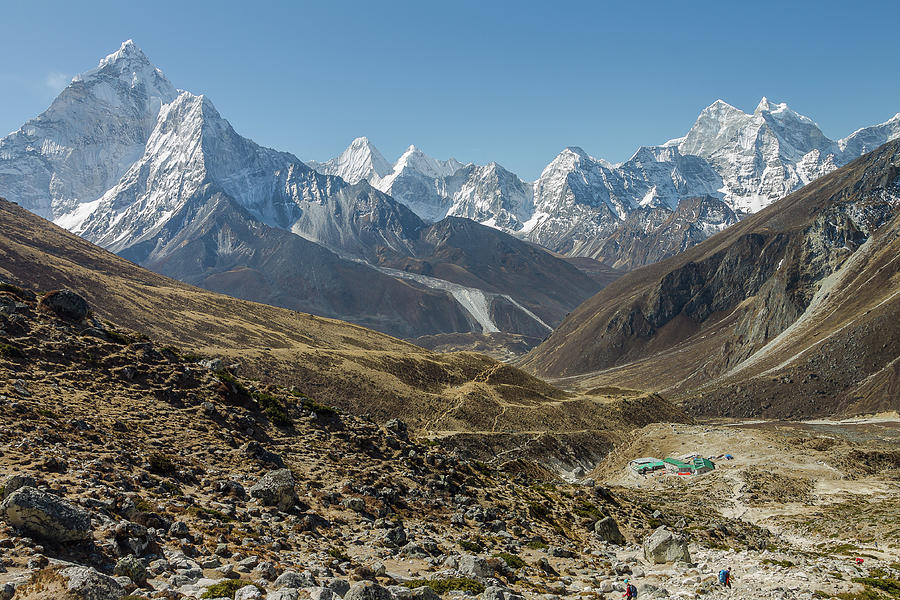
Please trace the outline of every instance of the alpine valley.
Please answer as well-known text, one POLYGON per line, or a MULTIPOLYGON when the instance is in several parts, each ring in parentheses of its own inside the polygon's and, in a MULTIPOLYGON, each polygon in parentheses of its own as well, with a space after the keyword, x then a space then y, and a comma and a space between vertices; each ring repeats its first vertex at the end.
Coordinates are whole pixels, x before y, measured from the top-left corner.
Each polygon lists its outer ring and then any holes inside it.
MULTIPOLYGON (((207 97, 177 89, 130 40, 66 86, 45 111, 0 141, 0 600, 615 600, 622 598, 697 600, 898 600, 900 591, 900 116, 834 141, 810 119, 764 98, 750 115, 720 100, 705 108, 684 137, 638 150, 620 165, 566 147, 532 183, 497 165, 433 159, 412 145, 393 163, 361 136, 338 156, 318 163, 259 145, 237 133, 207 97)), ((191 44, 229 44, 243 56, 254 29, 244 6, 229 27, 227 3, 208 3, 217 27, 188 23, 191 44)), ((323 26, 308 4, 281 2, 278 15, 298 38, 323 26)), ((373 7, 394 35, 418 13, 404 4, 402 21, 383 2, 373 7)), ((279 46, 266 10, 253 10, 267 24, 257 49, 269 57, 279 46)), ((356 90, 369 88, 312 54, 356 90)), ((51 38, 50 18, 24 33, 51 38)), ((504 26, 528 12, 503 10, 504 26)), ((167 13, 164 40, 179 31, 167 13)), ((137 8, 152 23, 156 6, 137 8)))

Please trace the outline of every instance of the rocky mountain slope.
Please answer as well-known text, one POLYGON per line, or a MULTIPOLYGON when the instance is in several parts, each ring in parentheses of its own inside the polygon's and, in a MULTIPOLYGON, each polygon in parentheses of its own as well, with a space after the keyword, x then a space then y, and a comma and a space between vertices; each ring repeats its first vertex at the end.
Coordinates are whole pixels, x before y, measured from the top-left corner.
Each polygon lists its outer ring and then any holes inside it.
MULTIPOLYGON (((45 112, 0 143, 0 190, 28 209, 52 219, 88 239, 145 266, 218 291, 331 317, 338 317, 404 337, 456 333, 546 334, 564 315, 599 288, 595 282, 549 253, 521 252, 540 261, 520 270, 521 287, 498 284, 476 288, 435 277, 408 278, 380 266, 382 255, 427 259, 418 250, 426 224, 407 208, 363 181, 351 185, 337 177, 319 174, 289 154, 265 148, 237 134, 206 97, 176 90, 130 40, 93 70, 76 78, 45 112), (550 263, 557 279, 570 291, 547 304, 538 317, 527 308, 545 305, 539 278, 529 279, 528 272, 542 273, 550 263), (307 239, 294 241, 287 231, 307 239), (378 263, 378 269, 367 268, 366 263, 378 263)), ((411 151, 404 162, 413 172, 435 174, 457 170, 458 163, 438 163, 411 151)), ((503 270, 493 254, 479 257, 482 269, 503 270)), ((516 245, 499 231, 487 230, 481 236, 496 236, 495 245, 516 245)), ((397 186, 408 179, 406 174, 397 173, 397 186)), ((340 162, 353 173, 353 160, 340 162)))
POLYGON ((704 242, 665 261, 628 273, 573 312, 548 340, 527 357, 521 365, 545 376, 580 376, 590 388, 603 382, 655 390, 685 401, 695 412, 709 414, 798 416, 843 411, 853 412, 897 409, 897 358, 900 354, 895 331, 900 303, 898 237, 900 218, 900 142, 894 141, 809 185, 704 242))
POLYGON ((432 159, 412 146, 392 167, 366 138, 356 139, 341 156, 324 163, 310 163, 315 169, 353 181, 366 180, 402 202, 426 220, 437 220, 447 215, 462 216, 497 227, 566 255, 598 258, 611 266, 634 268, 671 255, 647 250, 660 243, 669 249, 696 243, 736 222, 740 217, 757 211, 825 174, 900 135, 900 114, 882 124, 859 130, 837 142, 827 138, 812 120, 764 97, 751 115, 719 100, 703 110, 687 135, 659 146, 641 147, 629 160, 617 165, 592 157, 579 147, 568 147, 549 163, 536 182, 528 183, 494 163, 484 166, 432 159), (660 223, 681 219, 685 212, 693 212, 695 230, 689 237, 660 223), (706 208, 696 211, 697 198, 704 198, 706 208), (634 240, 623 245, 622 236, 634 240))
MULTIPOLYGON (((623 395, 614 390, 583 394, 570 394, 487 356, 471 353, 436 354, 389 336, 348 323, 241 300, 192 287, 137 266, 39 218, 14 204, 0 201, 0 227, 9 234, 0 238, 0 279, 40 292, 63 287, 77 289, 90 303, 97 317, 107 319, 164 344, 240 366, 234 372, 297 390, 319 402, 382 420, 404 416, 412 429, 434 432, 449 443, 459 435, 468 434, 467 443, 485 456, 504 451, 512 455, 540 452, 555 459, 546 463, 563 472, 591 466, 628 428, 661 419, 684 420, 685 415, 657 395, 623 395)), ((241 277, 262 289, 264 281, 241 269, 216 276, 241 277)), ((271 243, 293 244, 303 239, 278 231, 285 239, 266 237, 271 243)), ((238 210, 223 200, 223 210, 238 210)))
MULTIPOLYGON (((158 344, 90 314, 88 304, 69 291, 39 296, 6 284, 0 290, 0 326, 4 340, 0 360, 0 596, 17 600, 257 599, 430 600, 464 597, 517 600, 543 596, 609 598, 621 596, 626 578, 638 586, 640 597, 724 596, 715 583, 717 570, 733 565, 741 597, 756 599, 818 596, 864 590, 871 596, 897 578, 889 553, 895 540, 882 538, 882 550, 866 550, 866 565, 855 565, 841 552, 857 552, 862 542, 844 532, 815 547, 684 500, 686 481, 677 495, 598 485, 590 481, 563 483, 535 462, 498 456, 489 462, 474 461, 458 450, 450 452, 396 420, 383 424, 334 410, 292 388, 262 383, 158 344)), ((716 489, 717 479, 696 482, 698 490, 716 489)), ((832 439, 819 438, 804 444, 811 449, 832 439)))

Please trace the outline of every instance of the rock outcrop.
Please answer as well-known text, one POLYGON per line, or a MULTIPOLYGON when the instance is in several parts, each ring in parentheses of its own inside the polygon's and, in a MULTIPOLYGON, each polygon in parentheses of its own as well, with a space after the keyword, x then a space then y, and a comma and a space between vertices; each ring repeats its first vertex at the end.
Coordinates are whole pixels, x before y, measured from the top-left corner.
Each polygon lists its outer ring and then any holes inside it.
POLYGON ((90 537, 91 518, 87 512, 53 495, 26 485, 14 491, 0 505, 0 514, 7 523, 32 535, 58 542, 66 542, 84 540, 90 537))
POLYGON ((266 474, 253 486, 248 490, 251 497, 259 499, 261 503, 267 506, 275 506, 283 511, 289 510, 297 503, 297 495, 294 487, 295 483, 290 471, 286 469, 279 469, 266 474))
POLYGON ((607 516, 595 523, 594 528, 594 534, 601 540, 618 545, 624 545, 625 539, 620 530, 615 520, 611 517, 607 516))
POLYGON ((691 562, 687 539, 682 535, 673 532, 664 526, 660 526, 643 543, 644 558, 654 564, 673 562, 677 560, 691 562))

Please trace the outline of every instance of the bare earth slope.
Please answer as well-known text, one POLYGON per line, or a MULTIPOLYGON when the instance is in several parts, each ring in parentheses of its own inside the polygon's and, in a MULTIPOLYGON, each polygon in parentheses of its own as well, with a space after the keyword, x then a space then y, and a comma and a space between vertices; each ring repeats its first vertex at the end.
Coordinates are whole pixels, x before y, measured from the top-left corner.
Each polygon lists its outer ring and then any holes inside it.
POLYGON ((39 292, 68 287, 87 297, 97 315, 168 344, 241 365, 236 372, 299 390, 317 401, 381 420, 403 416, 413 427, 435 432, 445 439, 459 433, 473 433, 486 440, 480 447, 508 450, 527 446, 527 441, 549 431, 563 438, 571 434, 581 453, 560 467, 588 466, 617 441, 621 431, 657 420, 684 420, 684 415, 658 396, 650 395, 635 399, 612 394, 568 394, 520 370, 476 353, 436 354, 397 339, 355 325, 237 299, 192 287, 143 269, 41 219, 14 204, 2 200, 0 208, 0 278, 39 292))
POLYGON ((665 261, 632 272, 619 279, 574 311, 547 341, 526 357, 521 365, 543 376, 569 377, 585 386, 612 384, 664 392, 704 414, 800 416, 833 412, 885 410, 898 407, 896 360, 899 356, 900 268, 898 237, 900 230, 900 142, 891 142, 845 167, 822 178, 699 245, 665 261))

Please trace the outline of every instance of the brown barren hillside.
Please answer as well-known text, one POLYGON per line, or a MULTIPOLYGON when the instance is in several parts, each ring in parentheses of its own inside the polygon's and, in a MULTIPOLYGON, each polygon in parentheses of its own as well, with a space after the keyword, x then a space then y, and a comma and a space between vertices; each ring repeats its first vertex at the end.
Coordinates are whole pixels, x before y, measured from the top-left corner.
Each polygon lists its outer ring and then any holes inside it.
POLYGON ((657 395, 644 396, 638 401, 611 393, 574 395, 560 390, 520 370, 483 355, 469 352, 438 354, 360 326, 237 299, 195 288, 143 269, 60 228, 7 201, 0 201, 0 278, 38 292, 69 287, 85 297, 98 316, 189 353, 222 358, 226 364, 239 363, 238 374, 294 388, 318 402, 382 420, 398 417, 443 437, 463 432, 495 438, 504 449, 525 444, 524 440, 550 432, 563 437, 574 431, 584 449, 584 465, 604 451, 625 431, 658 419, 684 420, 683 414, 657 395))
POLYGON ((694 411, 703 414, 795 416, 836 412, 876 411, 898 408, 898 357, 900 353, 900 188, 900 142, 895 141, 820 179, 706 241, 670 259, 634 271, 617 280, 574 311, 551 337, 523 360, 521 366, 543 376, 568 378, 567 385, 593 386, 611 384, 661 392, 686 402, 694 411))

